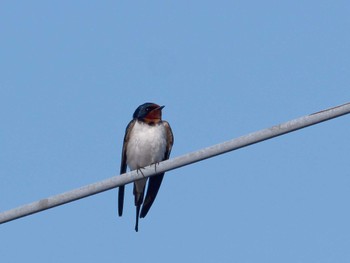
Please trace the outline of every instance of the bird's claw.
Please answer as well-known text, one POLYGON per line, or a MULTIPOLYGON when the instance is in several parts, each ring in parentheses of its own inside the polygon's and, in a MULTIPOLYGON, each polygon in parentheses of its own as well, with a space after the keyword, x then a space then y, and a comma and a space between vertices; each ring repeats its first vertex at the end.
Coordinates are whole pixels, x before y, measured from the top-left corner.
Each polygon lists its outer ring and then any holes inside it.
POLYGON ((146 169, 143 167, 137 169, 137 174, 139 174, 139 171, 141 173, 144 178, 145 178, 144 173, 143 175, 142 169, 146 169))
POLYGON ((157 165, 159 165, 159 162, 156 162, 151 165, 154 165, 154 171, 157 172, 157 168, 156 170, 157 165))

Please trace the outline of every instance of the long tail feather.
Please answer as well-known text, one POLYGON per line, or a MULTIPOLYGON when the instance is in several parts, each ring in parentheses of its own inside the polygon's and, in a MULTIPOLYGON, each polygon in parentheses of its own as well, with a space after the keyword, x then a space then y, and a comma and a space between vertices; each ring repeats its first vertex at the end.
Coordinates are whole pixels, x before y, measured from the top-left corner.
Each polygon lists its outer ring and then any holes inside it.
POLYGON ((119 216, 122 216, 123 212, 124 196, 124 194, 125 186, 121 186, 119 187, 118 196, 118 212, 119 216))
POLYGON ((135 227, 135 231, 138 232, 138 228, 139 218, 140 209, 141 205, 138 205, 136 208, 136 220, 135 227))

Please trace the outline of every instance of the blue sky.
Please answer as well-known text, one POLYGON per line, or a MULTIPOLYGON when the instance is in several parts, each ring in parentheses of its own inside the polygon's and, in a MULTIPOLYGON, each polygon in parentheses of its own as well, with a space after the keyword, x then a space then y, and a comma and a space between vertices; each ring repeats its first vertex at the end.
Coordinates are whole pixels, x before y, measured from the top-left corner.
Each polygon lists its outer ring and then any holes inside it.
MULTIPOLYGON (((0 175, 0 211, 6 210, 119 174, 120 155, 125 128, 137 106, 148 101, 164 105, 163 116, 171 124, 175 137, 172 157, 177 156, 314 112, 350 101, 350 1, 38 1, 4 1, 0 5, 0 30, 1 38, 0 61, 0 175)), ((140 220, 140 232, 134 233, 134 210, 131 185, 127 187, 123 218, 117 218, 117 191, 113 190, 11 222, 1 225, 0 253, 3 262, 269 262, 350 262, 350 214, 349 209, 350 191, 349 152, 350 116, 343 117, 167 173, 156 201, 145 219, 140 220)))

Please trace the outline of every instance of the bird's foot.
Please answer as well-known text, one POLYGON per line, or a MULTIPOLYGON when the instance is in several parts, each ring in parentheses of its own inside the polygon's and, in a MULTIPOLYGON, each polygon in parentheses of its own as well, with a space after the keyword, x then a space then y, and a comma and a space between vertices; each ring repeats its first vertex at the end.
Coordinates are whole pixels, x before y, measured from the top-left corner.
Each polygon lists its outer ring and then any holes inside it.
POLYGON ((137 174, 139 174, 139 171, 141 173, 143 177, 145 177, 142 171, 142 169, 146 169, 143 167, 137 169, 137 174))
POLYGON ((157 165, 159 165, 159 162, 154 162, 156 163, 152 163, 150 166, 154 165, 154 169, 156 173, 157 171, 157 165))

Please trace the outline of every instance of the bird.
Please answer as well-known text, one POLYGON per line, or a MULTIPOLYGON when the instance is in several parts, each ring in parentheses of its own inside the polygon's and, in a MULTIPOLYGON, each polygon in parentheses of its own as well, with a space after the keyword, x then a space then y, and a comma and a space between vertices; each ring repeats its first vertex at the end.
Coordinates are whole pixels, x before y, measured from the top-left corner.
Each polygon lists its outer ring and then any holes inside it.
MULTIPOLYGON (((142 172, 142 168, 149 165, 158 163, 169 158, 174 141, 172 130, 168 122, 162 119, 162 109, 166 106, 160 106, 154 103, 146 102, 138 107, 133 114, 133 118, 127 125, 123 142, 121 162, 120 170, 120 174, 124 174, 129 166, 130 171, 135 170, 142 172)), ((134 182, 133 189, 134 201, 136 208, 136 216, 135 231, 138 232, 138 226, 139 218, 145 218, 156 197, 164 176, 164 172, 148 178, 145 178, 134 182), (146 196, 144 199, 145 187, 148 180, 146 196)), ((119 186, 118 195, 118 214, 122 217, 123 211, 125 185, 119 186)))

